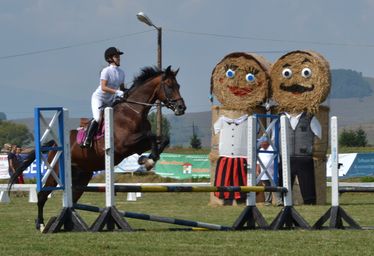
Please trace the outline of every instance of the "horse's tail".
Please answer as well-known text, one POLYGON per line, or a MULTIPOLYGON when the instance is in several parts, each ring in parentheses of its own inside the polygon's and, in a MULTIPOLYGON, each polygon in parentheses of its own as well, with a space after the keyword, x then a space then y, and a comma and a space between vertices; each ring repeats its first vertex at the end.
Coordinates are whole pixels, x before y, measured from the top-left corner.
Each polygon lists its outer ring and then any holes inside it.
MULTIPOLYGON (((22 175, 23 171, 27 169, 34 161, 36 157, 35 150, 36 149, 34 149, 29 152, 26 157, 20 164, 16 169, 14 173, 12 174, 8 183, 8 189, 7 187, 8 193, 9 195, 11 190, 11 189, 14 184, 18 181, 18 177, 22 175)), ((44 146, 51 146, 55 144, 55 141, 51 140, 43 145, 44 146)))

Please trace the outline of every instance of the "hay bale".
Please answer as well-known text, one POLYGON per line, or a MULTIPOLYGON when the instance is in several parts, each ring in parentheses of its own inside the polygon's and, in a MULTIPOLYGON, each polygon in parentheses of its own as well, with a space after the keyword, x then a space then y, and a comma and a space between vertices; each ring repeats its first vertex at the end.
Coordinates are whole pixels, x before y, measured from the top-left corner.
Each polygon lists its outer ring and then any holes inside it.
POLYGON ((313 51, 306 51, 297 50, 288 53, 279 58, 273 65, 270 72, 271 80, 272 80, 271 89, 272 99, 276 101, 278 104, 279 111, 284 111, 292 114, 296 114, 301 112, 314 113, 318 111, 319 106, 327 97, 330 91, 331 85, 331 76, 328 61, 321 55, 313 51))
POLYGON ((264 102, 267 98, 269 91, 270 81, 269 70, 271 65, 264 57, 253 54, 244 52, 235 52, 227 55, 216 65, 212 72, 211 79, 211 93, 216 96, 217 100, 224 106, 231 109, 242 110, 249 110, 253 111, 254 108, 264 102))
POLYGON ((316 194, 317 204, 320 205, 326 204, 326 181, 327 183, 326 174, 326 168, 327 158, 326 156, 328 148, 329 142, 328 137, 329 139, 329 107, 325 106, 320 106, 318 111, 315 115, 319 121, 321 125, 322 129, 322 138, 320 139, 315 135, 314 141, 313 148, 314 170, 316 194))

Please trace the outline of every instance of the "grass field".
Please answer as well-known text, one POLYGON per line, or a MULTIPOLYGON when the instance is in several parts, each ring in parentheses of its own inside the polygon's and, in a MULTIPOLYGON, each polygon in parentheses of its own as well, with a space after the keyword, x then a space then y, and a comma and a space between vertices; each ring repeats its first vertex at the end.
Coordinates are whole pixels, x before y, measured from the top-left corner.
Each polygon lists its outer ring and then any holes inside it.
MULTIPOLYGON (((37 211, 36 204, 28 203, 28 198, 12 196, 10 204, 0 204, 0 228, 1 234, 0 255, 176 255, 372 255, 374 250, 374 230, 329 230, 315 231, 297 230, 263 231, 259 230, 230 232, 226 231, 168 231, 167 228, 179 226, 130 219, 126 219, 134 229, 146 229, 147 231, 130 232, 70 233, 42 234, 34 228, 34 220, 37 211)), ((116 199, 117 208, 121 210, 145 213, 162 216, 188 219, 231 226, 245 206, 230 207, 213 207, 208 205, 209 193, 145 193, 135 202, 126 202, 126 194, 118 193, 116 199)), ((341 206, 362 226, 374 226, 374 194, 358 193, 348 193, 341 196, 341 206)), ((297 210, 311 226, 330 206, 294 206, 297 210)), ((47 203, 45 210, 46 219, 59 213, 61 206, 61 193, 57 193, 47 203)), ((86 193, 79 202, 105 207, 104 194, 86 193)), ((269 223, 273 220, 281 208, 277 207, 259 205, 259 209, 269 223)), ((95 213, 78 211, 89 226, 99 216, 95 213)))

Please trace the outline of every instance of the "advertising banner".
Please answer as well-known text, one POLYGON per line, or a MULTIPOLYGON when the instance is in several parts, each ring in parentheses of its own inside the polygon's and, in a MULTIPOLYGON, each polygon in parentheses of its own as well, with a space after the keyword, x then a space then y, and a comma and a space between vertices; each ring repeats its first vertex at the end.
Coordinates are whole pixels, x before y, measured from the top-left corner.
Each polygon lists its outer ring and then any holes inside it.
POLYGON ((157 163, 156 168, 156 173, 164 177, 169 177, 177 179, 202 178, 210 178, 210 162, 207 155, 195 155, 175 154, 163 153, 157 163))
POLYGON ((0 179, 8 179, 10 178, 9 174, 9 170, 8 155, 6 154, 0 154, 0 179))

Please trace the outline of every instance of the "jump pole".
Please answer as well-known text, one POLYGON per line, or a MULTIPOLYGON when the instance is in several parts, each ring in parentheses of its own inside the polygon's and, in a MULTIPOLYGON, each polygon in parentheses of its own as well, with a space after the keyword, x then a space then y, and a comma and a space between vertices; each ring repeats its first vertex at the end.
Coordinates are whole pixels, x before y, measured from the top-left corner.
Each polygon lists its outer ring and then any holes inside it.
POLYGON ((55 108, 35 108, 35 150, 37 162, 37 178, 38 191, 45 190, 63 190, 63 208, 58 216, 50 219, 42 231, 44 233, 56 233, 62 230, 67 231, 88 231, 88 226, 73 208, 72 195, 71 164, 70 142, 69 129, 63 125, 68 123, 69 119, 69 112, 66 108, 57 107, 55 108), (57 151, 55 158, 52 160, 51 164, 47 163, 48 169, 47 173, 42 178, 41 170, 42 152, 46 151, 57 151), (49 174, 51 174, 60 186, 56 188, 48 187, 43 187, 43 182, 47 179, 49 174), (50 122, 48 125, 40 111, 56 111, 50 122), (44 146, 44 142, 49 134, 51 134, 58 146, 44 146), (40 137, 40 120, 47 127, 43 135, 40 137), (61 176, 59 178, 54 172, 54 163, 58 164, 59 172, 61 176), (54 133, 53 126, 58 122, 58 135, 54 133))
POLYGON ((324 229, 324 223, 330 220, 328 228, 333 229, 344 229, 345 227, 343 223, 343 220, 347 222, 350 228, 357 229, 361 229, 358 223, 355 222, 339 205, 339 192, 338 169, 339 162, 338 159, 338 124, 337 117, 333 116, 330 123, 331 139, 331 176, 332 180, 331 193, 332 197, 331 204, 331 208, 313 225, 313 229, 324 229))
MULTIPOLYGON (((218 230, 223 231, 234 230, 230 227, 214 224, 208 223, 181 219, 151 215, 140 213, 131 212, 123 211, 119 211, 122 217, 144 220, 165 223, 190 227, 206 229, 207 230, 218 230)), ((74 204, 74 208, 76 209, 94 212, 101 212, 105 210, 99 207, 81 204, 74 204)))
POLYGON ((284 194, 284 206, 280 212, 270 225, 269 228, 273 230, 285 229, 290 229, 296 227, 304 229, 310 229, 310 225, 306 222, 293 206, 292 189, 291 179, 290 160, 288 149, 287 136, 288 138, 287 129, 288 124, 286 118, 283 114, 280 118, 281 126, 281 138, 282 168, 283 186, 289 191, 284 194))
MULTIPOLYGON (((127 185, 114 185, 114 192, 154 192, 158 193, 165 192, 175 192, 179 193, 184 192, 240 192, 244 193, 255 192, 279 192, 283 193, 287 192, 287 189, 283 187, 259 186, 206 186, 166 186, 168 185, 160 186, 156 186, 149 185, 145 186, 127 185)), ((106 187, 92 186, 79 188, 87 192, 105 192, 107 191, 106 187)))
POLYGON ((121 231, 132 231, 132 229, 125 219, 122 216, 115 206, 114 197, 114 147, 113 124, 113 110, 111 107, 107 107, 104 112, 105 122, 104 120, 105 130, 105 172, 106 184, 105 189, 106 193, 106 208, 101 212, 99 216, 91 226, 91 231, 95 232, 102 231, 106 228, 109 231, 113 231, 117 227, 121 231))

